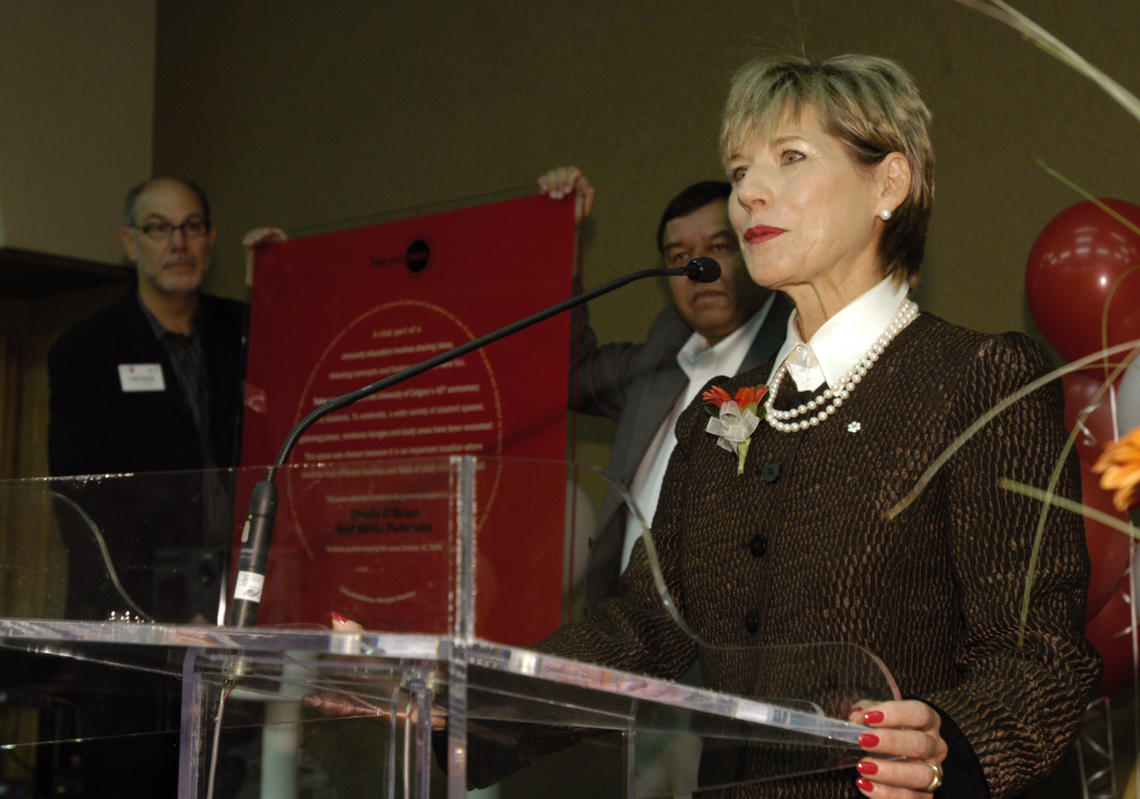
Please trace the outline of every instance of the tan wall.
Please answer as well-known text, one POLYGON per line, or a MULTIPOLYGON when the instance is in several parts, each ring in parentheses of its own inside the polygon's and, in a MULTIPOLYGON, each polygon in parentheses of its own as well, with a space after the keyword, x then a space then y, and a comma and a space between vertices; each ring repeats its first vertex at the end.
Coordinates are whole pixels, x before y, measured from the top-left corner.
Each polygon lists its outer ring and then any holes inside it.
POLYGON ((116 233, 122 217, 120 198, 128 185, 146 178, 152 158, 152 127, 154 84, 156 0, 6 0, 0 4, 0 246, 107 263, 118 263, 122 256, 116 233))
MULTIPOLYGON (((552 164, 578 163, 600 189, 585 267, 587 286, 654 263, 653 233, 662 205, 681 185, 721 173, 715 143, 719 112, 729 75, 749 57, 764 50, 803 51, 816 56, 861 50, 897 58, 915 74, 934 113, 939 192, 919 301, 955 322, 991 331, 1033 328, 1023 297, 1023 268, 1032 241, 1048 219, 1079 198, 1036 165, 1039 158, 1098 194, 1140 201, 1139 121, 1129 117, 1093 86, 995 21, 949 0, 705 0, 449 3, 341 2, 334 5, 241 1, 209 4, 159 3, 155 147, 157 170, 193 175, 211 189, 221 233, 219 266, 210 283, 217 292, 241 296, 239 237, 244 228, 274 222, 296 231, 320 223, 528 185, 552 164)), ((1134 0, 1022 0, 1016 5, 1134 91, 1140 92, 1135 46, 1140 7, 1134 0)), ((591 306, 601 339, 639 338, 664 294, 645 282, 591 306)), ((580 434, 603 443, 608 428, 587 422, 580 434)))
MULTIPOLYGON (((160 3, 156 154, 157 170, 191 173, 213 192, 225 266, 212 282, 217 292, 241 294, 237 241, 243 229, 267 221, 297 227, 530 184, 548 165, 576 162, 592 176, 601 191, 587 264, 588 284, 653 262, 652 234, 660 208, 674 190, 690 181, 721 173, 714 143, 727 77, 749 56, 765 50, 804 50, 813 55, 863 50, 895 57, 915 73, 935 114, 939 196, 921 299, 926 306, 962 323, 990 330, 1024 326, 1020 280, 1026 253, 1045 220, 1077 198, 1036 166, 1040 158, 1098 193, 1140 201, 1139 121, 1129 118, 1089 83, 990 19, 948 0, 786 0, 694 3, 675 0, 400 4, 366 0, 325 5, 245 1, 210 4, 160 3)), ((1020 0, 1017 5, 1136 92, 1140 92, 1134 33, 1140 29, 1140 5, 1131 0, 1020 0)), ((644 320, 627 314, 629 293, 621 302, 597 302, 594 311, 602 337, 637 336, 644 320)))
POLYGON ((151 167, 157 0, 6 0, 0 4, 0 338, 4 341, 0 364, 5 374, 0 386, 0 477, 46 475, 47 402, 46 351, 55 335, 122 292, 122 288, 79 291, 78 287, 92 285, 90 271, 73 280, 65 268, 79 269, 85 261, 116 265, 122 258, 117 232, 122 220, 122 197, 127 186, 146 177, 151 167), (48 258, 24 257, 25 250, 48 258))

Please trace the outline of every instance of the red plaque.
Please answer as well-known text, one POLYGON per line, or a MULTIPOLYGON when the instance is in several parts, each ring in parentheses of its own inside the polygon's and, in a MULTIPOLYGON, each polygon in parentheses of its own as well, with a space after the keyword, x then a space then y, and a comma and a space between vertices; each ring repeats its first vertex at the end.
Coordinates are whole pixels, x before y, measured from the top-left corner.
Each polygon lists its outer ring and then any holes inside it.
MULTIPOLYGON (((259 624, 328 623, 332 611, 359 620, 372 630, 448 634, 457 615, 453 455, 479 455, 477 482, 476 634, 505 643, 534 643, 560 622, 566 472, 556 463, 565 457, 569 314, 545 321, 361 400, 318 421, 300 439, 278 481, 281 497, 259 624)), ((325 401, 382 379, 563 300, 570 296, 574 237, 571 205, 536 196, 270 245, 258 254, 253 291, 242 461, 251 467, 272 463, 292 426, 325 401)), ((244 503, 252 486, 244 485, 237 500, 244 503)))

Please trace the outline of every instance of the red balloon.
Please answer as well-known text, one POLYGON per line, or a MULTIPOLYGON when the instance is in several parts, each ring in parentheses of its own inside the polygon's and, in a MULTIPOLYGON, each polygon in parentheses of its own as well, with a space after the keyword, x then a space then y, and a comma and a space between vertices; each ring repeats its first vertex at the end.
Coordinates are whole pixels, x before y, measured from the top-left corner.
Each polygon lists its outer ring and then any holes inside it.
MULTIPOLYGON (((1105 444, 1115 438, 1114 418, 1110 401, 1109 390, 1106 390, 1093 410, 1085 417, 1082 428, 1075 441, 1075 447, 1082 461, 1096 462, 1105 444)), ((1065 406, 1065 425, 1067 430, 1072 431, 1079 414, 1092 405, 1094 397, 1103 385, 1103 378, 1091 376, 1082 372, 1071 372, 1062 377, 1065 406)))
POLYGON ((1134 671, 1132 654, 1133 646, 1132 636, 1137 633, 1132 629, 1134 620, 1129 594, 1129 575, 1125 574, 1108 602, 1095 617, 1086 624, 1085 635, 1101 655, 1104 669, 1098 689, 1099 695, 1110 696, 1133 684, 1134 671))
MULTIPOLYGON (((1090 559, 1090 577, 1087 597, 1086 620, 1095 617, 1108 602, 1129 565, 1131 545, 1129 536, 1120 531, 1085 517, 1084 522, 1086 541, 1090 559)), ((1081 474, 1082 480, 1083 503, 1089 507, 1125 521, 1112 505, 1112 494, 1099 488, 1099 476, 1091 472, 1090 464, 1082 462, 1081 474)))
MULTIPOLYGON (((1140 265, 1140 236, 1092 202, 1082 202, 1063 211, 1047 223, 1032 248, 1026 267, 1026 293, 1031 312, 1042 333, 1055 349, 1071 361, 1102 349, 1101 325, 1107 299, 1119 279, 1132 268, 1140 265)), ((1139 269, 1123 279, 1113 295, 1107 316, 1107 346, 1140 338, 1140 273, 1139 269)), ((1140 228, 1140 206, 1121 200, 1105 198, 1103 203, 1140 228)), ((1101 370, 1095 365, 1089 368, 1090 372, 1101 370)))
MULTIPOLYGON (((1086 517, 1084 521, 1086 541, 1091 563, 1090 579, 1087 601, 1086 618, 1090 619, 1097 615, 1110 599, 1128 565, 1130 556, 1130 538, 1124 533, 1086 517)), ((1126 522, 1127 515, 1116 511, 1112 504, 1112 493, 1099 487, 1099 476, 1092 473, 1092 468, 1105 443, 1113 439, 1113 415, 1107 392, 1085 418, 1082 429, 1074 442, 1080 462, 1083 501, 1085 505, 1126 522)), ((1102 380, 1080 373, 1069 373, 1062 378, 1065 400, 1065 426, 1071 431, 1079 414, 1091 405, 1094 396, 1102 384, 1102 380)))

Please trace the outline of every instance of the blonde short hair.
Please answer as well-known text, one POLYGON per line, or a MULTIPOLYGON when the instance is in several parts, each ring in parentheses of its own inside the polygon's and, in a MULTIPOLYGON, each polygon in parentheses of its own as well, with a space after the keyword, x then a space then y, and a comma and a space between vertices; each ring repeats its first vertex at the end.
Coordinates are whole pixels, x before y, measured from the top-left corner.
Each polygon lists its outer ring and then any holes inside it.
POLYGON ((720 141, 722 156, 726 161, 752 136, 769 134, 788 112, 798 116, 806 105, 814 109, 825 132, 841 140, 855 161, 868 165, 876 164, 893 151, 905 155, 912 169, 909 195, 885 225, 879 248, 885 275, 898 274, 914 286, 923 255, 934 192, 934 156, 929 134, 931 115, 910 75, 889 59, 863 55, 844 55, 817 62, 798 57, 764 58, 745 65, 732 79, 723 119, 720 141))

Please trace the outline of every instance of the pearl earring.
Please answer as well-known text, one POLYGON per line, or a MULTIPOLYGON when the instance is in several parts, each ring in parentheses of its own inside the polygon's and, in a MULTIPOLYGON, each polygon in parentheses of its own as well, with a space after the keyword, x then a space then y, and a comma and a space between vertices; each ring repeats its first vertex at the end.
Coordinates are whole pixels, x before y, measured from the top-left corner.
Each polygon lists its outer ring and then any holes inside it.
POLYGON ((892 210, 884 208, 878 212, 878 215, 884 222, 889 220, 892 216, 892 210))

